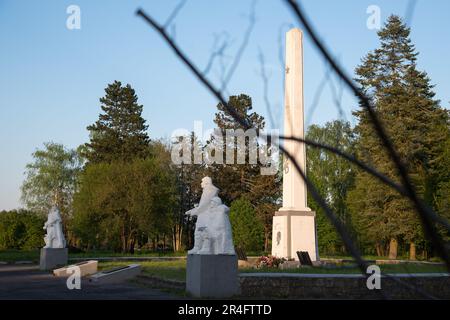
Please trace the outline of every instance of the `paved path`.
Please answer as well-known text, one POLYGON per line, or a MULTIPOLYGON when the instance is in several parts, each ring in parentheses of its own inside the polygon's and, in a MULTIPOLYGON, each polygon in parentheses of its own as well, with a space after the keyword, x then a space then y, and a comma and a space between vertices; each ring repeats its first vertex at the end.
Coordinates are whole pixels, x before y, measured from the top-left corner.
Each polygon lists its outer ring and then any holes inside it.
POLYGON ((84 299, 82 300, 101 299, 107 300, 126 299, 140 300, 149 299, 177 299, 180 297, 157 290, 140 286, 136 284, 127 282, 118 284, 99 285, 82 279, 80 290, 71 290, 67 289, 65 278, 58 278, 47 272, 38 271, 38 266, 20 265, 0 266, 0 300, 11 299, 41 300, 48 299, 84 299))

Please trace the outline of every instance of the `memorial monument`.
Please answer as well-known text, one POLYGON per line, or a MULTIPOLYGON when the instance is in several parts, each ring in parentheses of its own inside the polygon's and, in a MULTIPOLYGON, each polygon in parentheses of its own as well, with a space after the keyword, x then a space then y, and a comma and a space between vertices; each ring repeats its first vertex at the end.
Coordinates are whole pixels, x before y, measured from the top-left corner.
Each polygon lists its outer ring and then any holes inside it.
MULTIPOLYGON (((312 261, 319 261, 315 220, 315 213, 307 205, 307 188, 305 182, 297 171, 290 159, 285 156, 283 162, 283 201, 282 208, 276 212, 273 218, 272 243, 272 256, 298 259, 296 251, 307 251, 312 261)), ((291 137, 304 138, 304 113, 303 90, 303 54, 302 31, 295 28, 287 32, 286 36, 285 69, 285 99, 284 122, 284 136, 291 137)), ((306 145, 292 140, 285 140, 284 145, 286 151, 290 153, 299 165, 302 171, 306 173, 306 145)))
POLYGON ((187 216, 196 216, 197 218, 194 236, 194 247, 188 251, 187 262, 187 267, 186 288, 187 292, 196 297, 211 297, 220 298, 229 297, 239 293, 238 266, 238 261, 235 252, 232 237, 232 230, 228 215, 230 209, 224 205, 218 195, 219 189, 214 186, 210 177, 203 177, 201 184, 203 190, 200 202, 196 207, 186 212, 187 216))
POLYGON ((58 266, 62 266, 67 264, 68 258, 68 250, 66 247, 66 241, 63 233, 62 226, 62 221, 61 216, 59 210, 55 205, 49 210, 48 218, 43 227, 46 231, 46 236, 44 237, 45 245, 41 250, 40 255, 40 270, 49 270, 53 269, 58 266))

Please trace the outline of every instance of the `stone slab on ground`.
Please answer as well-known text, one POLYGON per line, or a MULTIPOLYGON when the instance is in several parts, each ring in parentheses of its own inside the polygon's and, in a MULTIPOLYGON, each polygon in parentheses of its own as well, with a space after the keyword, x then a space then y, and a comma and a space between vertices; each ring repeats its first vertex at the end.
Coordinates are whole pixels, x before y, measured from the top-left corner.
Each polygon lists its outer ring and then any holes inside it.
POLYGON ((80 270, 80 276, 84 276, 91 275, 97 273, 98 265, 98 261, 94 260, 88 260, 90 261, 86 261, 71 265, 61 268, 53 270, 53 274, 58 277, 66 277, 70 275, 73 271, 69 270, 77 266, 80 270))
POLYGON ((141 273, 141 266, 138 264, 132 264, 127 266, 114 268, 109 270, 105 270, 97 273, 89 277, 89 281, 95 283, 100 284, 113 283, 117 283, 125 281, 135 277, 141 273))
POLYGON ((58 267, 67 265, 68 259, 68 248, 42 248, 40 252, 40 270, 52 270, 58 267))
POLYGON ((236 255, 205 255, 193 254, 189 256, 188 254, 186 272, 186 291, 191 295, 195 297, 208 298, 206 297, 217 298, 225 298, 240 294, 238 274, 238 263, 236 255))

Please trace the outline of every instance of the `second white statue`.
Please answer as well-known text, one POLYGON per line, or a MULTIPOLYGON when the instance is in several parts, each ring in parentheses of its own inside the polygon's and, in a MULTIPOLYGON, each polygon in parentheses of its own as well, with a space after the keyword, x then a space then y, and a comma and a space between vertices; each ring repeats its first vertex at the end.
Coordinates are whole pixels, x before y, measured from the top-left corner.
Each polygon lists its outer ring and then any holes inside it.
POLYGON ((186 215, 197 216, 197 219, 194 236, 194 247, 187 254, 209 254, 216 255, 221 254, 234 255, 235 253, 232 237, 232 230, 228 215, 229 209, 226 205, 222 204, 221 200, 218 196, 219 189, 214 186, 210 177, 203 177, 201 185, 203 190, 200 202, 196 207, 186 212, 186 215))
POLYGON ((43 228, 43 229, 47 231, 44 239, 45 243, 45 248, 66 248, 66 241, 63 233, 62 226, 62 221, 59 209, 54 205, 49 211, 48 218, 43 228))

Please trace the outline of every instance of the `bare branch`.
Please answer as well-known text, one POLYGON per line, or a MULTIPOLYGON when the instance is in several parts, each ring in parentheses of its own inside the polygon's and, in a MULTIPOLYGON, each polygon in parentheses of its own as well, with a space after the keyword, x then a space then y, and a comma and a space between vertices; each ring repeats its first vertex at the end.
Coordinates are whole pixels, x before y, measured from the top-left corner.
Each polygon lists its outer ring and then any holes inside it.
POLYGON ((417 0, 410 0, 408 3, 408 4, 405 15, 405 21, 407 25, 411 25, 412 20, 416 5, 417 5, 417 0))
POLYGON ((221 90, 222 91, 226 90, 226 88, 238 66, 242 56, 246 48, 250 38, 250 36, 255 24, 255 10, 256 0, 252 1, 251 9, 249 17, 249 24, 245 33, 245 35, 232 64, 228 72, 223 80, 221 90))
POLYGON ((207 64, 203 72, 204 77, 208 74, 212 67, 217 56, 222 57, 223 57, 226 49, 229 45, 228 39, 229 37, 228 33, 224 32, 222 34, 215 36, 211 55, 207 64), (224 41, 220 45, 219 44, 223 34, 224 41), (217 48, 218 44, 220 46, 217 48))
POLYGON ((250 128, 250 126, 245 120, 240 118, 233 108, 230 108, 223 97, 221 92, 212 85, 207 79, 203 77, 200 71, 172 40, 168 35, 164 28, 157 23, 153 18, 144 13, 142 9, 138 9, 136 13, 139 17, 140 16, 156 30, 164 39, 178 57, 191 71, 196 77, 211 93, 217 97, 220 102, 222 102, 225 107, 232 117, 241 120, 240 124, 245 128, 250 128))
POLYGON ((344 111, 342 107, 343 86, 342 79, 337 79, 339 80, 338 85, 339 83, 339 87, 337 91, 332 78, 331 76, 328 82, 332 94, 333 100, 333 101, 337 109, 339 114, 339 118, 344 120, 347 121, 347 119, 344 111))
POLYGON ((166 21, 163 26, 163 28, 167 28, 172 22, 181 10, 186 3, 186 0, 181 0, 178 4, 174 9, 166 21))
POLYGON ((322 80, 317 88, 315 93, 314 96, 313 101, 310 108, 309 109, 307 117, 306 116, 307 122, 308 127, 315 111, 318 106, 320 99, 320 98, 325 87, 330 78, 331 69, 327 67, 327 69, 322 80))

